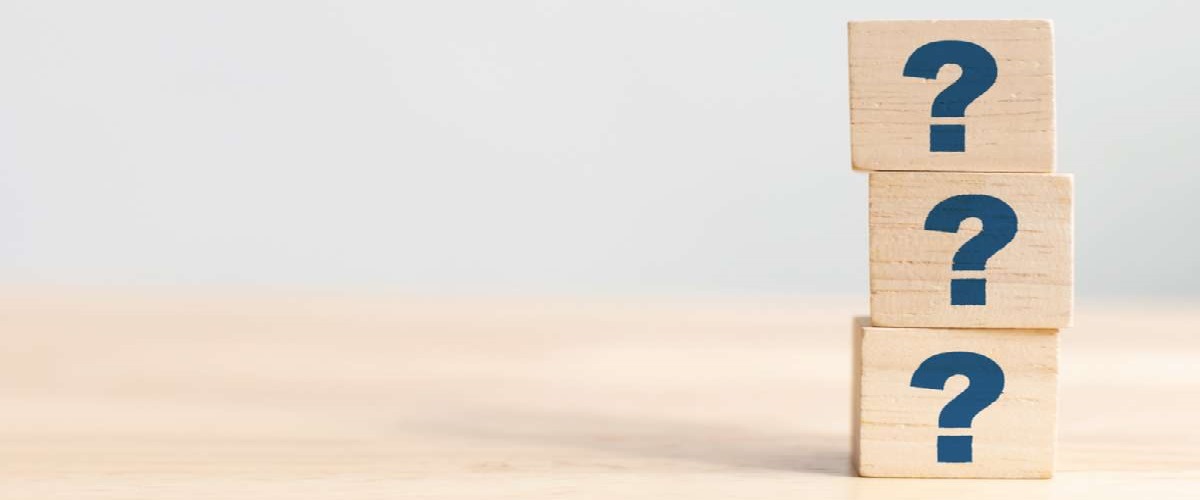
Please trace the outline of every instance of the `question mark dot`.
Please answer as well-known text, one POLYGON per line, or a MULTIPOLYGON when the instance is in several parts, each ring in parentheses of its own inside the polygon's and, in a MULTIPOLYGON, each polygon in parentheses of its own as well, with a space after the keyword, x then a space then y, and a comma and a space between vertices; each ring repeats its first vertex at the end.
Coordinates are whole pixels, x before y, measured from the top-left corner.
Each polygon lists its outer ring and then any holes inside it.
POLYGON ((951 279, 951 305, 986 305, 986 279, 969 278, 951 279))
POLYGON ((972 443, 973 445, 973 436, 938 436, 937 441, 937 461, 940 463, 971 463, 973 460, 972 443))
POLYGON ((959 124, 935 124, 930 126, 930 147, 931 152, 965 152, 965 125, 959 124))

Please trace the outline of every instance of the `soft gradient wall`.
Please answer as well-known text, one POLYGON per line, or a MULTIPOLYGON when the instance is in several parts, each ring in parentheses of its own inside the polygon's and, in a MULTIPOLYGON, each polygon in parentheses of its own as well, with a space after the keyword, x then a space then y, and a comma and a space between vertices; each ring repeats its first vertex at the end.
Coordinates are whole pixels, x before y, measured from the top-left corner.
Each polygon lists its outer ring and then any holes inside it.
POLYGON ((418 293, 866 293, 866 179, 849 169, 845 22, 850 19, 927 18, 1050 18, 1056 22, 1060 170, 1077 174, 1078 295, 1194 295, 1200 282, 1197 137, 1200 38, 1194 25, 1200 11, 1189 2, 947 2, 481 1, 339 2, 284 1, 94 2, 6 1, 0 7, 0 275, 5 284, 234 285, 383 288, 418 293))

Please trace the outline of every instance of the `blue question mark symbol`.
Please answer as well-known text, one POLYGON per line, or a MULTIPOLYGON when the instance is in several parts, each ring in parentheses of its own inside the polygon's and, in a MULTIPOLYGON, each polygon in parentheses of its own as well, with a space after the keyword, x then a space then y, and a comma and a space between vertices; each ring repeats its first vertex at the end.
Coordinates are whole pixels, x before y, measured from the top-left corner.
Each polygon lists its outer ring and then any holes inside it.
MULTIPOLYGON (((931 117, 964 117, 967 106, 984 93, 994 84, 998 72, 995 59, 985 48, 970 42, 955 40, 944 40, 928 43, 918 48, 909 56, 903 69, 903 76, 934 80, 942 66, 956 63, 962 70, 960 78, 940 93, 932 103, 931 117)), ((930 129, 930 152, 965 152, 965 124, 931 124, 930 129)))
MULTIPOLYGON (((943 407, 938 420, 938 428, 971 428, 974 417, 997 400, 1002 393, 1005 383, 1004 373, 998 364, 986 356, 971 352, 944 352, 930 357, 921 363, 911 377, 910 387, 943 390, 948 379, 956 375, 966 376, 969 381, 969 387, 943 407)), ((937 462, 942 463, 968 463, 973 462, 972 435, 939 435, 937 439, 937 462)))
MULTIPOLYGON (((956 234, 962 221, 968 218, 978 218, 982 223, 982 230, 960 247, 953 257, 951 270, 985 270, 987 261, 1013 239, 1018 230, 1018 220, 1015 211, 1004 201, 988 195, 970 194, 953 196, 938 203, 928 214, 923 229, 956 234)), ((951 305, 986 305, 986 279, 972 279, 961 278, 950 280, 951 305)))

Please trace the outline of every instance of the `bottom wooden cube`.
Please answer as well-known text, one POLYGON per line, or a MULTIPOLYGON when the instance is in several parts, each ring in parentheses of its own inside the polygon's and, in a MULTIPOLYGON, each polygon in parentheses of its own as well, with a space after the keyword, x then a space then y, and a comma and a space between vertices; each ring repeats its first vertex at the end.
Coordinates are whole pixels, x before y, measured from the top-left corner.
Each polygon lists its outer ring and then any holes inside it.
POLYGON ((854 389, 853 456, 859 475, 870 477, 983 478, 1049 478, 1053 473, 1057 410, 1058 330, 882 328, 869 326, 868 318, 857 318, 854 330, 854 389))

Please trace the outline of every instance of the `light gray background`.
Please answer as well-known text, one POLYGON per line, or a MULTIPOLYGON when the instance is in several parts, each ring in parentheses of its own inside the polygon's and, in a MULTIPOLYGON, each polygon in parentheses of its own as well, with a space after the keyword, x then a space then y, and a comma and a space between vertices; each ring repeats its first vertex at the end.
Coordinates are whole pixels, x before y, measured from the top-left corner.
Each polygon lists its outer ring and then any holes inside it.
POLYGON ((0 273, 3 284, 188 285, 379 288, 417 293, 866 294, 866 178, 849 169, 845 22, 850 19, 963 18, 1050 18, 1056 22, 1060 171, 1076 173, 1078 295, 1195 294, 1200 281, 1196 159, 1200 46, 1195 8, 1188 2, 872 2, 546 1, 279 2, 210 0, 190 2, 5 1, 0 8, 0 273))

